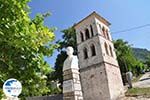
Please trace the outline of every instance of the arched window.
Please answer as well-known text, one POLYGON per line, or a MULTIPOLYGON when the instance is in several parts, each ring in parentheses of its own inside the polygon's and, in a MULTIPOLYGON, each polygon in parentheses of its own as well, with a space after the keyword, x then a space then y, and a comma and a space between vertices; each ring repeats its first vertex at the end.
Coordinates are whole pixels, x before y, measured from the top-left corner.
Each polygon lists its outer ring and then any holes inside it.
POLYGON ((107 39, 110 40, 108 30, 106 30, 107 39))
POLYGON ((91 50, 92 56, 95 56, 96 54, 96 50, 94 44, 91 45, 91 50))
POLYGON ((104 46, 105 44, 105 50, 107 55, 109 55, 107 43, 105 42, 104 46))
POLYGON ((89 30, 87 28, 85 31, 86 39, 89 39, 90 37, 89 30))
POLYGON ((105 30, 104 26, 102 29, 103 36, 106 38, 105 30))
POLYGON ((84 41, 84 37, 82 32, 80 32, 81 39, 82 43, 84 41))
POLYGON ((90 25, 91 35, 94 36, 93 29, 92 25, 90 25))
POLYGON ((110 52, 112 57, 113 57, 113 53, 112 48, 113 47, 109 46, 110 52))
POLYGON ((88 57, 88 53, 87 48, 84 48, 83 52, 84 56, 84 59, 87 59, 88 57))
POLYGON ((100 23, 99 25, 100 33, 102 29, 100 23))

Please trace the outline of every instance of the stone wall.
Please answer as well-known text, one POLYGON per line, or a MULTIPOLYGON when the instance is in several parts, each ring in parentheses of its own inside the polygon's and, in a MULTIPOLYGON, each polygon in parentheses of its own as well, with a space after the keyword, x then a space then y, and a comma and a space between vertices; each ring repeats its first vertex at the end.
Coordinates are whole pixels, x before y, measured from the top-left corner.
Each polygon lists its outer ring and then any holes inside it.
POLYGON ((90 66, 85 69, 82 69, 81 72, 81 81, 83 93, 84 100, 110 100, 110 96, 108 82, 106 73, 104 64, 102 63, 100 64, 92 65, 90 68, 90 66))
POLYGON ((61 93, 60 95, 56 95, 48 96, 41 96, 31 97, 27 97, 26 100, 63 100, 63 95, 61 93))
POLYGON ((123 96, 124 92, 124 89, 122 81, 119 67, 111 65, 112 64, 106 63, 105 62, 105 66, 107 77, 108 83, 110 95, 111 100, 116 100, 119 96, 123 96))
POLYGON ((74 68, 63 71, 63 81, 64 79, 63 86, 63 100, 83 100, 81 88, 80 80, 79 73, 78 69, 72 69, 74 68))

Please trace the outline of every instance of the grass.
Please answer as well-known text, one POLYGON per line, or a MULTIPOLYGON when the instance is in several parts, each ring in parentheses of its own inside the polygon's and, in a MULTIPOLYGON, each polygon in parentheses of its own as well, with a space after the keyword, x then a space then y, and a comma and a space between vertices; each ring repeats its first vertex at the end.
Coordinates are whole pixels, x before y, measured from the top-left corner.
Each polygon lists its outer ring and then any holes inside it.
POLYGON ((150 88, 130 88, 132 89, 128 89, 128 91, 124 94, 127 96, 141 96, 150 97, 150 88))
POLYGON ((133 78, 132 82, 136 82, 139 81, 139 80, 142 76, 144 74, 141 74, 137 77, 133 78))

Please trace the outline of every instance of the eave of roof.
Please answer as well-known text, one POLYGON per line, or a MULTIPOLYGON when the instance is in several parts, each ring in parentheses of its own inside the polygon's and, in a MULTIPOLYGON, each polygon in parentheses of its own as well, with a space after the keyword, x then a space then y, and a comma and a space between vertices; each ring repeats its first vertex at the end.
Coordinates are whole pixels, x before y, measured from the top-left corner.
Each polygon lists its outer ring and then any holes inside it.
POLYGON ((72 27, 74 27, 78 26, 78 25, 88 18, 94 15, 96 17, 103 23, 108 26, 112 24, 106 20, 106 19, 102 17, 97 13, 95 11, 93 12, 89 15, 77 23, 72 27))

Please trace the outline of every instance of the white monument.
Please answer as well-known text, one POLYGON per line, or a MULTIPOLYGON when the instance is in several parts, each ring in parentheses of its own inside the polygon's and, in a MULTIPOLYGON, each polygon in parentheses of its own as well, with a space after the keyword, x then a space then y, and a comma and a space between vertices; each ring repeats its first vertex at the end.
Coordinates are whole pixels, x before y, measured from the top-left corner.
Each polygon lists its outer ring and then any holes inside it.
POLYGON ((67 47, 66 51, 68 56, 64 63, 63 70, 63 71, 67 70, 71 68, 75 69, 79 69, 78 64, 78 60, 77 56, 74 56, 73 53, 74 51, 72 47, 67 47))
POLYGON ((66 51, 68 56, 64 63, 63 70, 63 81, 64 79, 63 84, 63 99, 66 100, 83 100, 81 88, 79 73, 78 60, 77 56, 74 56, 73 53, 74 51, 72 47, 67 47, 66 51))

